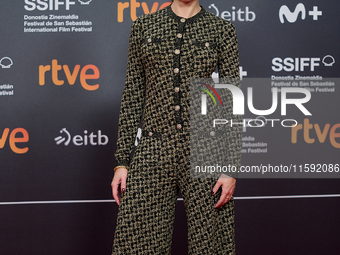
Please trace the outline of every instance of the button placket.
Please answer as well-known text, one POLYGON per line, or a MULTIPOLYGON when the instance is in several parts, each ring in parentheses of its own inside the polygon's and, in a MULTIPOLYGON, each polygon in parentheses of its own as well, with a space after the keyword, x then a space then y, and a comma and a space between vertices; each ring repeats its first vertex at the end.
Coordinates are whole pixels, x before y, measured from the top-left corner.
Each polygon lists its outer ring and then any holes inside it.
POLYGON ((184 27, 186 22, 186 18, 181 18, 179 21, 178 29, 176 35, 174 49, 174 60, 173 64, 174 80, 174 105, 173 103, 174 108, 176 128, 179 131, 183 130, 182 129, 182 122, 180 98, 181 98, 180 87, 180 63, 181 47, 183 40, 184 27))

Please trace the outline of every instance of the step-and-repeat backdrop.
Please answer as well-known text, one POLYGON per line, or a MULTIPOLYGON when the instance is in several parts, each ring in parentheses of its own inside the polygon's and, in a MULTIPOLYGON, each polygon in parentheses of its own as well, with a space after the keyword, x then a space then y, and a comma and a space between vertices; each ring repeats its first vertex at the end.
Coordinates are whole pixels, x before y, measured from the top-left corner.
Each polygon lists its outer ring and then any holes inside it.
MULTIPOLYGON (((113 173, 120 103, 125 77, 129 33, 132 21, 142 14, 156 11, 169 5, 167 1, 107 0, 1 0, 0 5, 0 107, 1 111, 0 134, 0 254, 110 254, 118 207, 112 198, 110 185, 113 173)), ((240 175, 235 194, 237 254, 339 254, 340 246, 338 240, 340 204, 339 154, 340 150, 339 81, 340 4, 337 0, 281 1, 219 0, 203 1, 199 3, 207 10, 234 23, 238 34, 240 57, 240 69, 245 112, 243 125, 242 158, 243 171, 240 175)), ((179 196, 176 217, 173 244, 173 254, 187 254, 186 220, 183 202, 179 196)))

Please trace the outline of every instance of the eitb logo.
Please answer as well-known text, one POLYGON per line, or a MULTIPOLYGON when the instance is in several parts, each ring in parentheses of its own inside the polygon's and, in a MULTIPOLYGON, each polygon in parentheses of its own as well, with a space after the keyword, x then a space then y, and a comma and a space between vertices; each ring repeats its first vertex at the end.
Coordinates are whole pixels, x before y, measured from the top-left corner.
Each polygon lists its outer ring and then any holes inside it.
POLYGON ((85 146, 92 145, 90 146, 103 145, 107 145, 109 141, 109 140, 108 136, 104 135, 100 129, 96 133, 94 132, 89 133, 87 130, 84 130, 82 135, 78 134, 79 135, 72 136, 70 132, 65 128, 60 129, 60 135, 56 137, 54 139, 57 145, 65 144, 63 146, 67 146, 71 143, 76 146, 85 146))

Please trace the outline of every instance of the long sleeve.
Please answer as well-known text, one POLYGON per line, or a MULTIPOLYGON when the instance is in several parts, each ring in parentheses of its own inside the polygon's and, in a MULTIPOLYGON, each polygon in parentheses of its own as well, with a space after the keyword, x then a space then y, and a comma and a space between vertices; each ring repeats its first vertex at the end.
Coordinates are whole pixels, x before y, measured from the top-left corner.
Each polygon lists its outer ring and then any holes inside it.
MULTIPOLYGON (((237 40, 236 29, 232 23, 228 22, 222 31, 220 39, 220 49, 218 63, 218 70, 219 78, 235 78, 233 79, 226 79, 230 82, 231 81, 235 86, 240 87, 239 62, 238 44, 237 40)), ((242 134, 243 125, 241 124, 243 119, 242 115, 233 115, 233 104, 232 95, 229 90, 225 89, 221 89, 222 96, 226 98, 225 102, 226 104, 225 106, 228 110, 226 114, 226 119, 233 122, 232 127, 228 124, 227 131, 227 148, 226 153, 227 163, 231 166, 235 166, 237 170, 235 173, 226 174, 232 177, 237 178, 240 170, 241 164, 241 156, 242 134)))
POLYGON ((141 36, 140 25, 139 18, 133 22, 130 33, 128 55, 128 59, 125 84, 122 97, 119 119, 118 135, 117 142, 117 150, 115 151, 116 165, 129 166, 130 160, 130 155, 133 149, 138 127, 142 116, 145 93, 145 74, 141 58, 141 43, 142 45, 141 36))

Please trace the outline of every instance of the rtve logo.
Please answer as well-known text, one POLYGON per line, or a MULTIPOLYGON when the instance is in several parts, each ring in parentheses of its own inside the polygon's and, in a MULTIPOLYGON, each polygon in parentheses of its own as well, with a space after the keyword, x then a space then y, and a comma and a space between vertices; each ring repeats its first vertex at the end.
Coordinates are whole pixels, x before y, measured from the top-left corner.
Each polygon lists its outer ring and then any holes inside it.
POLYGON ((272 70, 275 72, 279 72, 284 71, 289 72, 293 72, 293 71, 297 72, 301 71, 302 72, 307 70, 305 69, 308 69, 313 72, 314 72, 316 67, 319 67, 321 62, 325 67, 331 67, 335 64, 335 59, 331 55, 327 55, 322 58, 322 59, 317 57, 311 58, 294 58, 288 57, 283 59, 279 57, 277 57, 273 58, 272 63, 272 70))
MULTIPOLYGON (((117 9, 117 16, 118 22, 123 22, 124 18, 124 10, 130 8, 130 16, 132 21, 136 20, 137 18, 137 8, 142 7, 144 13, 147 14, 157 11, 159 4, 158 2, 154 2, 150 10, 146 2, 141 3, 136 0, 130 0, 130 2, 118 2, 117 9)), ((167 2, 162 4, 159 8, 160 9, 165 8, 165 7, 170 5, 171 3, 172 2, 167 2)))
MULTIPOLYGON (((279 11, 279 18, 281 23, 284 24, 285 22, 285 18, 290 23, 295 23, 297 20, 301 12, 301 19, 304 20, 306 19, 306 14, 307 12, 305 7, 304 4, 300 3, 295 7, 295 9, 292 13, 290 10, 286 5, 281 6, 281 7, 279 11)), ((312 16, 315 21, 319 19, 319 16, 322 16, 322 11, 320 11, 318 10, 318 6, 313 6, 313 10, 309 11, 307 15, 312 16)))
POLYGON ((75 5, 75 1, 67 0, 25 0, 25 4, 24 6, 25 10, 29 11, 40 10, 38 11, 55 10, 59 10, 59 7, 64 6, 62 7, 66 9, 64 10, 70 10, 70 6, 75 5))
POLYGON ((76 65, 71 73, 69 65, 62 65, 64 66, 59 65, 57 59, 52 59, 52 65, 39 65, 39 85, 45 85, 46 79, 46 73, 51 72, 51 77, 53 84, 59 86, 64 85, 65 81, 59 79, 59 71, 63 70, 67 81, 70 85, 74 85, 78 76, 79 76, 80 83, 83 88, 89 91, 93 91, 99 89, 99 84, 92 85, 88 84, 87 80, 95 80, 100 77, 100 73, 98 68, 94 65, 91 64, 83 66, 82 69, 80 65, 76 65), (89 75, 88 71, 92 71, 89 75))
POLYGON ((0 139, 0 149, 3 149, 5 145, 7 140, 9 141, 9 145, 11 149, 14 153, 21 154, 27 153, 26 152, 30 149, 27 147, 21 148, 17 147, 18 142, 19 143, 27 143, 29 140, 29 135, 27 131, 25 129, 21 128, 16 128, 10 132, 10 128, 5 128, 0 139))
POLYGON ((94 146, 99 145, 107 145, 109 141, 109 140, 108 136, 104 135, 103 135, 101 130, 98 130, 97 134, 95 134, 92 131, 89 135, 87 130, 84 130, 84 134, 82 135, 75 135, 73 138, 66 128, 64 128, 60 130, 60 133, 64 135, 63 136, 59 136, 54 139, 57 145, 64 143, 65 146, 68 146, 71 142, 76 146, 85 146, 90 145, 94 146))
POLYGON ((336 132, 338 128, 340 131, 340 123, 338 123, 332 126, 328 123, 321 129, 320 125, 316 123, 315 125, 311 124, 309 119, 305 117, 303 124, 299 124, 291 129, 291 143, 295 144, 296 143, 298 142, 298 134, 299 132, 302 137, 303 135, 303 139, 306 143, 311 144, 315 143, 316 138, 320 143, 324 143, 326 139, 328 134, 329 134, 329 140, 331 144, 334 148, 340 149, 340 140, 337 141, 336 138, 340 139, 340 133, 336 132), (312 133, 314 133, 314 137, 313 139, 312 133), (300 132, 298 131, 301 130, 300 132))

